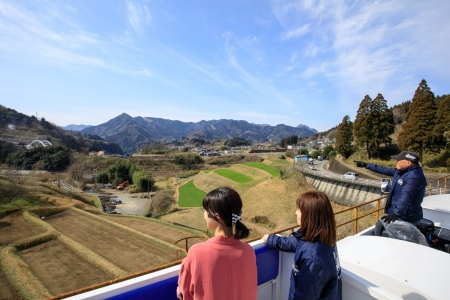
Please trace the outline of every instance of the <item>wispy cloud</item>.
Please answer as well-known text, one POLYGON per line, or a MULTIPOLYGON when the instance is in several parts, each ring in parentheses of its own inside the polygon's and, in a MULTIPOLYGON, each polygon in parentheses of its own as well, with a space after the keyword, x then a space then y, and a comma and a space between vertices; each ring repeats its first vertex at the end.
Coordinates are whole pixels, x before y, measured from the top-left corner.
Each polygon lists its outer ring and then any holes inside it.
POLYGON ((338 3, 326 1, 274 1, 274 14, 284 29, 283 38, 298 41, 299 52, 304 56, 297 59, 303 63, 291 65, 299 70, 302 77, 312 79, 322 76, 337 86, 349 89, 361 94, 376 91, 391 91, 397 88, 390 82, 398 82, 397 78, 404 78, 409 81, 404 84, 416 84, 417 79, 410 75, 426 69, 439 73, 450 66, 450 59, 442 65, 443 49, 448 49, 449 43, 446 37, 436 38, 435 32, 448 32, 450 25, 447 14, 450 8, 450 1, 440 1, 433 6, 420 2, 411 2, 406 7, 404 2, 391 2, 387 5, 386 1, 345 1, 338 3))
POLYGON ((292 102, 289 98, 285 96, 283 92, 279 90, 276 86, 271 83, 272 78, 261 78, 257 76, 252 72, 247 70, 241 63, 237 55, 239 49, 231 42, 232 38, 232 34, 224 35, 225 39, 225 48, 228 61, 231 67, 233 67, 240 79, 242 83, 247 84, 242 88, 247 89, 249 94, 253 95, 254 99, 260 101, 279 102, 285 105, 291 106, 292 102))
MULTIPOLYGON (((21 53, 28 53, 22 59, 28 57, 34 61, 36 56, 79 64, 84 64, 97 67, 104 65, 101 59, 91 55, 84 51, 87 48, 94 47, 98 47, 100 43, 97 36, 83 31, 76 27, 73 27, 73 23, 65 17, 63 12, 58 12, 56 8, 50 5, 42 11, 38 10, 32 12, 22 7, 17 3, 12 4, 3 2, 0 5, 0 33, 2 40, 0 47, 4 50, 14 55, 21 53)), ((65 7, 58 7, 64 11, 65 7)), ((72 10, 69 6, 67 9, 72 10)))
POLYGON ((148 7, 145 3, 145 1, 137 1, 127 0, 126 4, 127 18, 129 23, 135 32, 142 34, 145 27, 151 24, 151 20, 152 20, 150 11, 148 7))
MULTIPOLYGON (((133 43, 133 39, 128 35, 103 37, 82 28, 80 24, 81 13, 80 9, 64 3, 54 3, 43 0, 32 6, 23 5, 19 2, 12 2, 0 1, 0 47, 3 53, 9 53, 10 57, 15 57, 19 61, 28 61, 34 64, 39 63, 48 66, 55 66, 62 69, 69 69, 82 67, 91 68, 100 68, 117 73, 125 74, 133 76, 140 75, 151 77, 152 73, 145 66, 143 72, 141 66, 137 63, 133 65, 125 57, 130 55, 130 51, 137 52, 141 51, 133 43)), ((127 1, 129 19, 135 30, 142 30, 144 25, 149 22, 149 11, 142 3, 135 3, 127 1)))
POLYGON ((291 29, 292 30, 289 30, 282 35, 282 39, 284 40, 293 38, 301 36, 309 32, 310 29, 309 24, 305 24, 305 25, 291 29))

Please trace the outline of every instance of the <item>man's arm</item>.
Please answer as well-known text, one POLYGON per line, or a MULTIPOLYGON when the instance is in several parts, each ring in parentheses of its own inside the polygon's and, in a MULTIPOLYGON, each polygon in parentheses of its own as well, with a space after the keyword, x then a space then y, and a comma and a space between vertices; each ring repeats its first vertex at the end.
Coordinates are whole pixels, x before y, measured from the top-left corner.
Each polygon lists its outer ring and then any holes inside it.
POLYGON ((397 168, 390 168, 378 165, 368 163, 366 167, 366 169, 368 169, 374 172, 385 175, 390 176, 394 176, 396 169, 397 168))

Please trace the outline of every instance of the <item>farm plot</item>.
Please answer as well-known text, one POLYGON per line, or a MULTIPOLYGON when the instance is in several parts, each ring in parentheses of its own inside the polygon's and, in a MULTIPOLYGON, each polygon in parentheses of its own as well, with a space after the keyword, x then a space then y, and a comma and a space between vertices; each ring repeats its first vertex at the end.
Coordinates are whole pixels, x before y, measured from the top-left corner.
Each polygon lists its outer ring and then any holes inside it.
POLYGON ((11 300, 22 299, 16 291, 15 287, 12 286, 8 279, 6 275, 3 271, 1 267, 0 268, 0 299, 3 300, 11 300))
POLYGON ((264 163, 260 162, 245 162, 244 165, 256 168, 263 170, 267 172, 274 177, 278 176, 279 174, 280 168, 275 166, 268 165, 264 163))
POLYGON ((22 211, 18 211, 5 217, 0 220, 0 246, 2 246, 27 238, 41 234, 44 231, 37 226, 30 223, 24 219, 22 211))
POLYGON ((230 169, 220 169, 213 171, 217 174, 224 177, 234 181, 238 183, 247 183, 252 181, 253 179, 248 176, 230 169))
MULTIPOLYGON (((214 172, 210 172, 207 174, 203 173, 205 172, 201 172, 195 176, 194 181, 195 186, 200 189, 204 191, 209 192, 221 186, 226 186, 230 187, 234 189, 240 193, 244 190, 241 184, 219 175, 214 172)), ((201 207, 201 201, 200 204, 201 207)))
POLYGON ((93 251, 118 267, 130 273, 136 272, 165 264, 176 260, 176 251, 167 247, 134 235, 130 232, 82 215, 70 210, 46 218, 47 222, 60 232, 75 241, 93 251))
MULTIPOLYGON (((169 243, 173 244, 179 240, 187 237, 196 236, 204 237, 205 236, 202 232, 198 231, 190 231, 167 224, 160 222, 147 219, 136 218, 132 217, 112 216, 105 216, 105 218, 114 222, 121 224, 148 235, 159 239, 169 243)), ((189 239, 189 247, 196 243, 204 241, 206 239, 200 238, 196 239, 189 239)), ((184 249, 184 244, 179 242, 178 246, 184 249)))
POLYGON ((250 177, 254 180, 256 181, 264 179, 269 179, 271 175, 267 173, 267 172, 260 169, 248 166, 241 164, 236 164, 231 166, 228 168, 237 172, 244 174, 250 177))
POLYGON ((185 184, 180 187, 179 188, 179 198, 178 203, 179 207, 201 207, 202 205, 202 201, 206 194, 203 190, 200 189, 195 186, 193 180, 191 180, 185 184))
POLYGON ((53 240, 22 251, 21 250, 20 255, 34 273, 51 294, 56 295, 60 294, 109 280, 113 278, 94 266, 90 264, 72 251, 64 244, 57 240, 53 240))

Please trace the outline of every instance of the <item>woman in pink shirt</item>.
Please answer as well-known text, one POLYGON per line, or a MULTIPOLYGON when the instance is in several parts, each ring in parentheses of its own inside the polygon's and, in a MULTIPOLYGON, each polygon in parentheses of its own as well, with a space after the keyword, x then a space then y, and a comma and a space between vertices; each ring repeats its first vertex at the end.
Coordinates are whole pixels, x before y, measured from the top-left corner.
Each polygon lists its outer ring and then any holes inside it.
POLYGON ((189 300, 220 300, 247 299, 252 300, 257 298, 257 273, 255 252, 249 244, 239 241, 249 236, 249 231, 241 221, 242 200, 239 194, 233 189, 226 187, 220 187, 208 193, 203 200, 204 216, 208 228, 215 229, 215 236, 204 242, 193 245, 189 250, 187 257, 182 262, 178 282, 177 295, 178 299, 189 300))

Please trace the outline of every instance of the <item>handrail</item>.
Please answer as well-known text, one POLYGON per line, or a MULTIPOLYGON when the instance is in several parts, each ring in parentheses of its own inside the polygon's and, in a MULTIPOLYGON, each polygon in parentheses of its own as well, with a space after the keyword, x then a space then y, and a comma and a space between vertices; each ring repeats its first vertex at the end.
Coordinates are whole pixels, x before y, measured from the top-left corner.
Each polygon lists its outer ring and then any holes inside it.
POLYGON ((447 179, 448 177, 449 179, 450 175, 449 175, 438 178, 427 182, 428 188, 427 186, 428 195, 432 195, 433 183, 436 183, 436 188, 439 188, 440 189, 438 194, 442 193, 442 188, 440 188, 441 184, 441 180, 443 180, 443 186, 444 194, 447 190, 447 179))
MULTIPOLYGON (((379 211, 384 209, 384 206, 380 207, 380 202, 388 196, 384 196, 379 198, 368 201, 339 211, 333 214, 336 216, 342 213, 352 210, 354 211, 354 215, 353 219, 344 222, 336 225, 336 229, 352 222, 354 223, 353 233, 355 234, 358 233, 357 226, 359 218, 360 219, 373 214, 376 213, 376 219, 379 219, 379 211), (373 210, 366 213, 362 215, 358 215, 358 208, 372 203, 376 201, 376 208, 373 210)), ((287 231, 291 231, 291 235, 294 231, 294 229, 300 227, 297 225, 293 225, 273 232, 270 234, 277 234, 282 233, 287 231)), ((251 239, 245 241, 247 242, 252 242, 261 239, 261 237, 253 238, 251 239)))
POLYGON ((176 248, 177 261, 179 258, 178 259, 178 254, 179 252, 183 252, 187 254, 188 250, 188 240, 194 238, 206 239, 206 237, 198 236, 189 236, 191 237, 186 237, 179 240, 174 243, 174 244, 176 247, 178 242, 185 240, 185 251, 184 251, 177 249, 176 248))
POLYGON ((181 260, 177 260, 172 262, 159 266, 149 269, 141 271, 118 278, 113 279, 82 288, 62 294, 47 298, 44 300, 57 300, 66 298, 83 293, 87 292, 107 286, 141 276, 155 272, 161 270, 174 266, 181 264, 181 260))

